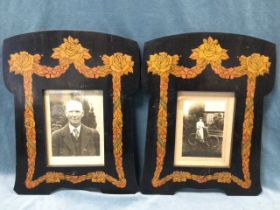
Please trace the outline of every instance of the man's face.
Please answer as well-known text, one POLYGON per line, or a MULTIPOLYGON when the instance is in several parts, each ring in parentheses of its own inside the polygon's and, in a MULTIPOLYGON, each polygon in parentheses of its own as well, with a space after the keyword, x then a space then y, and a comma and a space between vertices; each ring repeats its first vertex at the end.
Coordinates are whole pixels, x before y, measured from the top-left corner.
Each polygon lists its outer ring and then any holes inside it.
POLYGON ((81 120, 84 114, 83 107, 82 108, 82 103, 78 101, 72 100, 68 102, 66 106, 66 110, 65 112, 68 119, 69 123, 75 127, 79 126, 81 124, 81 120))

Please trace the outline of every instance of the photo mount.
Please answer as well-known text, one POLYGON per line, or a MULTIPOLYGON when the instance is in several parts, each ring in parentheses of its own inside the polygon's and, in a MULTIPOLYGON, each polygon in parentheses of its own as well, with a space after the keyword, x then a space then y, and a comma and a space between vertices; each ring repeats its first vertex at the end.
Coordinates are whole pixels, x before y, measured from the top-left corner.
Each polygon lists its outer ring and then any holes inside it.
POLYGON ((172 194, 183 188, 212 189, 220 189, 228 195, 257 195, 261 192, 260 177, 260 157, 263 99, 273 88, 275 77, 275 45, 267 41, 243 35, 218 33, 190 33, 160 38, 145 43, 144 51, 141 82, 143 87, 151 96, 149 104, 148 124, 144 168, 141 184, 141 192, 145 194, 172 194), (212 168, 178 167, 174 166, 174 161, 177 91, 235 92, 236 104, 235 109, 231 167, 227 169, 223 168, 212 168))
POLYGON ((64 167, 99 166, 104 166, 104 113, 103 106, 104 108, 103 91, 97 90, 45 90, 44 95, 46 135, 46 140, 47 166, 54 167, 60 166, 64 167), (77 126, 77 130, 80 130, 79 134, 80 138, 74 137, 75 134, 71 133, 70 127, 73 131, 74 127, 70 125, 69 120, 71 117, 75 124, 78 119, 82 123, 77 126), (70 102, 71 111, 70 116, 66 117, 67 104, 70 102), (58 138, 55 139, 55 146, 53 136, 52 136, 56 131, 56 136, 62 137, 62 139, 58 138), (80 107, 82 108, 82 112, 79 112, 80 107), (78 106, 80 102, 82 106, 78 106), (82 131, 86 129, 86 133, 82 131))
POLYGON ((235 94, 232 92, 220 92, 178 91, 176 115, 175 147, 174 156, 174 166, 190 167, 229 168, 230 166, 232 143, 233 120, 235 103, 235 94))
POLYGON ((98 189, 105 193, 134 193, 138 190, 134 165, 134 156, 133 127, 131 123, 133 117, 132 96, 138 89, 140 72, 139 49, 135 41, 112 35, 92 32, 66 31, 49 31, 24 34, 9 38, 4 41, 3 61, 4 69, 4 78, 7 88, 14 94, 15 98, 17 164, 16 171, 16 179, 14 190, 19 194, 48 194, 60 188, 83 189, 87 190, 98 189), (45 120, 43 92, 48 89, 63 90, 102 90, 104 99, 104 113, 105 167, 47 167, 46 150, 45 120))

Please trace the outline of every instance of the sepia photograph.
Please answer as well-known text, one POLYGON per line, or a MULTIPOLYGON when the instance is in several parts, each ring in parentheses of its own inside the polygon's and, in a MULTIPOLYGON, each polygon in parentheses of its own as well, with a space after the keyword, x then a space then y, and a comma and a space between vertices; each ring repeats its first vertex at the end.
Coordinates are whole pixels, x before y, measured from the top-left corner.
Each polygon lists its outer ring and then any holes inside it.
POLYGON ((174 164, 178 166, 184 166, 203 167, 207 166, 212 167, 230 167, 230 162, 232 138, 233 122, 235 98, 234 93, 218 92, 197 92, 179 91, 177 101, 176 131, 174 164))
POLYGON ((103 92, 99 90, 46 90, 44 93, 46 127, 46 138, 48 166, 99 166, 104 165, 104 127, 103 104, 103 92))

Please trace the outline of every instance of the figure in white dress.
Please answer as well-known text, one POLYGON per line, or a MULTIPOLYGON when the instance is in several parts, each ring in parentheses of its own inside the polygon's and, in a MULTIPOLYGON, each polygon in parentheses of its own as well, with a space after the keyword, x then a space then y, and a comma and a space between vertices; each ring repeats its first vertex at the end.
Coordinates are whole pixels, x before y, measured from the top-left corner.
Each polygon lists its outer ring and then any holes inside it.
POLYGON ((204 123, 202 119, 203 118, 199 118, 199 120, 196 124, 196 130, 197 128, 196 132, 197 136, 200 141, 204 142, 204 128, 206 128, 204 123))

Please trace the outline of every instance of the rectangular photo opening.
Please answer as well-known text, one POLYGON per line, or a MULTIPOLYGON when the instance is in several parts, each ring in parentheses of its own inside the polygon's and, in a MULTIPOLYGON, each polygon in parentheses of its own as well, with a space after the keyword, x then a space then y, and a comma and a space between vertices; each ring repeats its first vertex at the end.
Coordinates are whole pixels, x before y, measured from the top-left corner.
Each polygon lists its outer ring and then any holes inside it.
POLYGON ((230 167, 232 141, 235 101, 235 94, 232 92, 213 92, 179 91, 177 98, 176 132, 175 137, 174 166, 199 167, 209 167, 226 168, 230 167))
POLYGON ((103 98, 103 90, 44 90, 44 97, 45 115, 46 133, 47 165, 53 167, 93 166, 104 166, 104 121, 103 98))

